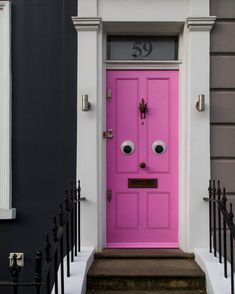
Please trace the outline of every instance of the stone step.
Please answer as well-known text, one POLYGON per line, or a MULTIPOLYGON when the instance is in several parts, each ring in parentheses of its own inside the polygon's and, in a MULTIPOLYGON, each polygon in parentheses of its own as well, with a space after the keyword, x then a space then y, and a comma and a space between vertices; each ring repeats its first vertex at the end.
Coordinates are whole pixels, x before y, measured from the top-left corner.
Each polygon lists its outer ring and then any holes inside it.
POLYGON ((144 258, 136 259, 110 259, 112 258, 102 259, 98 258, 93 263, 87 275, 87 290, 117 290, 121 291, 132 290, 145 290, 149 291, 156 290, 205 290, 205 275, 193 259, 143 259, 144 258))
POLYGON ((169 259, 167 258, 174 259, 192 259, 194 258, 194 254, 190 253, 184 253, 182 250, 178 249, 102 249, 104 250, 100 253, 96 253, 94 258, 113 258, 111 259, 119 258, 117 259, 125 258, 132 259, 130 258, 147 259, 149 258, 154 259, 169 259))
POLYGON ((120 291, 110 290, 99 290, 91 291, 93 290, 89 290, 85 293, 88 294, 127 294, 207 294, 205 290, 175 290, 158 290, 148 291, 142 290, 144 291, 134 290, 129 290, 125 291, 125 290, 120 291))

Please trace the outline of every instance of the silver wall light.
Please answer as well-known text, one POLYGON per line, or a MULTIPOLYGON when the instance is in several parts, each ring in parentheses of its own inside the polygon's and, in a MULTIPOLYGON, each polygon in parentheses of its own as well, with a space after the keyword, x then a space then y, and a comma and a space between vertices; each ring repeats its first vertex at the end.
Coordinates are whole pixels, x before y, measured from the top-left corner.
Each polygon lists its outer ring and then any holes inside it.
POLYGON ((87 94, 83 94, 82 97, 82 111, 89 111, 89 110, 91 106, 90 102, 89 101, 88 96, 87 94))
POLYGON ((196 105, 196 109, 200 112, 205 110, 205 96, 204 94, 200 94, 199 96, 198 94, 198 99, 196 105))

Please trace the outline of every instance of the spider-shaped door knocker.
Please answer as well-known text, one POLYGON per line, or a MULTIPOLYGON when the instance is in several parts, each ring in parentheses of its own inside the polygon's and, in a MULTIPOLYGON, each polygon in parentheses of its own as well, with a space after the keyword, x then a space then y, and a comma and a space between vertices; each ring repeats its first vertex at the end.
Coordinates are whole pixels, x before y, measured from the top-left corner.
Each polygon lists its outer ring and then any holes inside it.
POLYGON ((147 101, 146 103, 143 97, 141 101, 139 104, 139 108, 141 116, 141 119, 145 119, 145 114, 146 114, 148 110, 147 101))

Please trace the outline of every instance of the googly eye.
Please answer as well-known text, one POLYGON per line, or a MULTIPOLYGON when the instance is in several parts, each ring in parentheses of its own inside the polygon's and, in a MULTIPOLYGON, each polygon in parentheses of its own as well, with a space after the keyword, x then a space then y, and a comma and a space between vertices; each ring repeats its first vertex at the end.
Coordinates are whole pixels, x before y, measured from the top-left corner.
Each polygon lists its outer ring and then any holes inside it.
POLYGON ((152 151, 156 154, 163 154, 166 150, 166 143, 164 141, 159 140, 155 141, 152 145, 152 151))
POLYGON ((123 154, 124 153, 126 155, 131 155, 135 150, 135 144, 131 141, 125 141, 121 144, 120 148, 123 154))

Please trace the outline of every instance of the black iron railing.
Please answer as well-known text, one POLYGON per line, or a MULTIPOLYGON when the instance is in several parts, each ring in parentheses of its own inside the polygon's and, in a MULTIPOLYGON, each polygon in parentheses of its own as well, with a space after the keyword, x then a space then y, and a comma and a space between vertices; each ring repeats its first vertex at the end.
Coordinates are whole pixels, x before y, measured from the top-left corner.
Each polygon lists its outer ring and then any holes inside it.
POLYGON ((228 262, 230 262, 231 286, 231 294, 235 294, 234 291, 234 248, 235 230, 234 217, 232 203, 229 204, 229 209, 227 206, 227 202, 226 189, 221 190, 220 181, 217 181, 217 186, 215 180, 211 181, 210 179, 208 191, 209 197, 204 197, 204 201, 205 200, 209 201, 209 251, 214 254, 214 256, 219 258, 219 262, 224 264, 224 277, 228 279, 228 262))
MULTIPOLYGON (((27 288, 28 293, 32 293, 41 294, 42 292, 47 294, 51 293, 52 288, 54 285, 55 294, 58 294, 59 282, 60 284, 60 293, 64 294, 64 281, 65 277, 64 268, 64 258, 66 255, 66 273, 67 277, 70 277, 70 265, 74 260, 74 258, 80 250, 80 201, 85 200, 85 198, 81 196, 81 191, 80 182, 72 181, 69 190, 67 187, 64 202, 60 202, 58 216, 54 216, 53 219, 52 233, 46 235, 45 247, 43 251, 40 250, 36 252, 35 263, 35 269, 33 281, 27 282, 21 281, 20 276, 21 267, 17 263, 17 256, 14 254, 12 264, 9 269, 11 281, 0 281, 0 286, 12 288, 12 294, 17 294, 19 289, 27 288), (60 266, 60 279, 58 279, 58 270, 60 266)), ((22 290, 24 294, 27 291, 22 290)))

